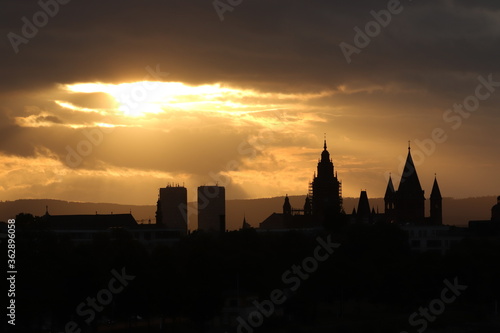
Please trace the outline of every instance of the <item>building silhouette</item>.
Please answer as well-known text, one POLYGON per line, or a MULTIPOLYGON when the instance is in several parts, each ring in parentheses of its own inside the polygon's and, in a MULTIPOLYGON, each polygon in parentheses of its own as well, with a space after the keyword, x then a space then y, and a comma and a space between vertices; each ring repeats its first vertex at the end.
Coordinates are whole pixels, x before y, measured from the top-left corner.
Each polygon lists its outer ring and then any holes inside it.
POLYGON ((367 193, 366 191, 361 191, 359 200, 358 204, 358 208, 355 212, 355 219, 356 223, 373 223, 373 215, 370 209, 370 206, 368 198, 367 193))
POLYGON ((321 158, 318 162, 317 171, 310 186, 312 199, 312 212, 315 223, 321 225, 325 225, 336 223, 333 221, 338 221, 340 215, 342 211, 342 206, 341 183, 338 179, 336 172, 334 174, 334 165, 327 148, 327 143, 325 138, 321 158))
POLYGON ((187 232, 187 227, 188 223, 187 218, 187 190, 185 187, 178 184, 174 186, 169 184, 164 188, 160 188, 159 193, 159 198, 157 202, 156 220, 156 224, 161 225, 165 228, 179 231, 185 235, 187 232))
POLYGON ((498 222, 500 222, 500 196, 498 196, 497 199, 497 204, 492 207, 491 212, 491 221, 498 222))
POLYGON ((246 229, 250 229, 253 227, 247 222, 246 217, 247 216, 244 216, 241 229, 239 230, 246 229))
POLYGON ((225 209, 225 188, 221 186, 200 186, 198 189, 198 230, 224 232, 226 228, 226 224, 225 220, 226 216, 225 209))
POLYGON ((438 183, 435 177, 430 198, 430 218, 425 218, 425 200, 424 191, 421 186, 420 181, 411 154, 411 147, 408 147, 408 153, 398 189, 396 192, 392 182, 392 176, 390 176, 384 197, 384 201, 386 221, 393 223, 408 224, 421 224, 425 223, 438 225, 442 225, 442 198, 438 183))
POLYGON ((314 173, 313 180, 309 185, 309 192, 306 196, 303 209, 296 209, 291 206, 288 195, 285 196, 282 213, 273 213, 259 224, 261 229, 298 229, 324 227, 329 228, 339 225, 343 211, 342 206, 341 183, 334 172, 334 165, 327 148, 326 140, 324 140, 323 150, 317 166, 317 172, 314 173))
POLYGON ((430 220, 431 224, 436 225, 442 225, 443 220, 442 213, 442 198, 441 194, 437 180, 437 178, 435 177, 430 197, 430 220))

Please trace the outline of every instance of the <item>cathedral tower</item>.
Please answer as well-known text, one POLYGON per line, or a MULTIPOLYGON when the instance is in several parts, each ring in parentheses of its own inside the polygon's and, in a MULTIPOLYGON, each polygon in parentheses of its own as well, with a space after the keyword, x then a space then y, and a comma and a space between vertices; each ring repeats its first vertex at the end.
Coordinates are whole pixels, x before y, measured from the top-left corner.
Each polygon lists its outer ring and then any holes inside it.
POLYGON ((317 170, 317 174, 314 178, 312 184, 312 209, 314 218, 317 224, 322 224, 326 226, 332 225, 337 218, 338 221, 342 208, 341 185, 334 173, 334 166, 330 154, 327 149, 326 139, 324 142, 324 149, 321 154, 321 158, 318 162, 317 170))
POLYGON ((411 154, 411 148, 408 146, 408 154, 402 175, 398 190, 396 194, 395 206, 396 210, 396 218, 399 223, 420 223, 424 222, 425 208, 425 198, 411 154))

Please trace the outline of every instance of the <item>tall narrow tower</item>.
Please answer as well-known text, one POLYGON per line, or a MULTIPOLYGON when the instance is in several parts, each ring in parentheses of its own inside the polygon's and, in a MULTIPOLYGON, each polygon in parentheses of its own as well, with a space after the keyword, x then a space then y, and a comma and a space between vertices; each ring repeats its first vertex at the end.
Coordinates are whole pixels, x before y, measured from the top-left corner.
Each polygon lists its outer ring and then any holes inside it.
POLYGON ((430 197, 430 218, 431 224, 436 225, 442 225, 442 198, 437 180, 437 178, 435 177, 430 197))
POLYGON ((324 149, 321 154, 321 158, 318 162, 317 169, 317 174, 314 178, 312 184, 313 195, 312 196, 312 208, 314 219, 317 224, 322 224, 326 226, 333 226, 339 218, 342 208, 341 185, 334 173, 334 166, 327 148, 326 138, 324 141, 324 149))
POLYGON ((390 176, 384 197, 385 209, 384 208, 385 217, 387 222, 391 223, 395 221, 395 201, 396 193, 393 186, 392 177, 390 176))
POLYGON ((176 185, 177 186, 168 185, 164 188, 160 188, 159 193, 159 199, 157 203, 157 211, 156 215, 157 219, 157 224, 162 224, 165 228, 177 230, 183 233, 187 233, 187 190, 184 186, 176 185))
POLYGON ((292 214, 292 208, 288 197, 287 194, 284 200, 283 209, 283 215, 291 216, 292 214))
POLYGON ((411 154, 411 149, 409 145, 408 149, 408 153, 398 190, 396 193, 396 218, 399 223, 424 223, 425 207, 425 198, 411 154))
POLYGON ((208 231, 225 232, 226 228, 226 224, 225 220, 226 216, 225 209, 225 188, 221 186, 200 186, 198 189, 198 229, 208 231))

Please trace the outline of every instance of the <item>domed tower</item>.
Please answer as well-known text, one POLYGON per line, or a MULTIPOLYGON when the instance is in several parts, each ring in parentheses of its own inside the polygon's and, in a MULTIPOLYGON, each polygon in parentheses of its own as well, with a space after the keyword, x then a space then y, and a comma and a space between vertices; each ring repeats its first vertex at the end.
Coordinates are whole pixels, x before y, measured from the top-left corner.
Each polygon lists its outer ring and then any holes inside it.
POLYGON ((327 148, 326 138, 324 141, 324 149, 321 154, 321 158, 318 162, 317 169, 317 174, 314 178, 312 184, 312 210, 314 218, 317 224, 322 224, 326 226, 333 226, 338 219, 342 210, 341 185, 334 173, 334 166, 327 148))

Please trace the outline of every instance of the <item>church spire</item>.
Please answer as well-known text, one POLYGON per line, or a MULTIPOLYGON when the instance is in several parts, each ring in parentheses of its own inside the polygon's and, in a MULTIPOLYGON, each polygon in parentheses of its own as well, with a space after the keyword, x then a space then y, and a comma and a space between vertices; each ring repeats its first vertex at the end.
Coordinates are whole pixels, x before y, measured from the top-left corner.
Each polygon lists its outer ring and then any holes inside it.
POLYGON ((398 191, 421 192, 422 190, 415 166, 411 154, 411 148, 409 145, 408 149, 408 153, 406 161, 401 178, 399 186, 398 191))
POLYGON ((442 199, 441 192, 440 194, 440 189, 438 184, 436 174, 435 177, 431 193, 430 198, 442 199))
POLYGON ((442 225, 443 220, 442 213, 442 198, 437 179, 436 175, 435 177, 430 197, 430 219, 432 224, 437 225, 442 225))
POLYGON ((397 208, 397 220, 401 223, 421 223, 424 221, 425 209, 425 203, 424 192, 422 189, 412 157, 410 144, 408 147, 408 153, 405 165, 402 174, 396 197, 395 207, 397 208))
POLYGON ((384 199, 387 200, 393 200, 393 197, 395 192, 392 180, 392 175, 390 174, 388 183, 385 194, 384 199))
MULTIPOLYGON (((333 164, 331 160, 329 150, 328 152, 327 147, 326 138, 324 141, 324 149, 321 154, 320 164, 321 162, 324 166, 325 165, 331 164, 332 166, 333 167, 333 164)), ((333 173, 333 168, 332 169, 332 175, 333 173)), ((318 171, 318 176, 319 174, 319 169, 318 171)))
POLYGON ((244 213, 244 215, 242 227, 242 229, 247 229, 251 228, 251 225, 246 221, 246 217, 244 213))
POLYGON ((384 197, 384 213, 386 214, 386 218, 387 222, 392 223, 395 219, 395 209, 396 193, 392 180, 392 176, 390 173, 389 178, 389 179, 384 197))
POLYGON ((288 195, 286 193, 286 195, 283 206, 283 214, 286 215, 292 215, 292 209, 291 205, 289 201, 288 195))

